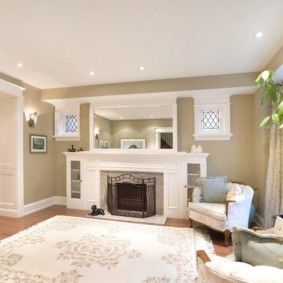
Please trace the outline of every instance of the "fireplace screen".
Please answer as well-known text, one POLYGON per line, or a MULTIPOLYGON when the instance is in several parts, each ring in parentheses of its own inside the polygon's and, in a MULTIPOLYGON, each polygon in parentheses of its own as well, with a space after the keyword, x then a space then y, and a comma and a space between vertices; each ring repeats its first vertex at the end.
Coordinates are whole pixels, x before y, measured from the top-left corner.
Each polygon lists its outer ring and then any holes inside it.
POLYGON ((123 174, 119 176, 113 177, 107 176, 107 203, 109 212, 113 215, 125 216, 134 217, 138 217, 142 218, 152 216, 156 214, 156 178, 136 178, 135 176, 128 174, 123 174))

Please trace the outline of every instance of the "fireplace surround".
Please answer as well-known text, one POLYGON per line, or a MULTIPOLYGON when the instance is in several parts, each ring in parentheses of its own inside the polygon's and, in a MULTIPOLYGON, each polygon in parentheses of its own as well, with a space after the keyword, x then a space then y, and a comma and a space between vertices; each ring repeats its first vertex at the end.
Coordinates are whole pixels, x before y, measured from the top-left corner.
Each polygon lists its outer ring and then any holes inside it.
POLYGON ((176 152, 165 150, 153 151, 139 149, 141 150, 100 150, 88 152, 66 152, 67 176, 66 184, 67 186, 67 207, 77 209, 89 209, 94 204, 103 209, 107 206, 107 175, 116 176, 123 174, 131 174, 138 178, 147 178, 156 177, 156 214, 166 217, 188 219, 188 209, 187 205, 188 201, 187 190, 191 177, 190 166, 196 166, 199 168, 197 172, 198 176, 206 176, 206 160, 209 154, 205 153, 198 154, 194 154, 182 152, 176 152), (73 178, 71 163, 79 160, 80 165, 78 174, 79 178, 73 178), (80 197, 74 197, 71 192, 74 187, 80 190, 80 197))

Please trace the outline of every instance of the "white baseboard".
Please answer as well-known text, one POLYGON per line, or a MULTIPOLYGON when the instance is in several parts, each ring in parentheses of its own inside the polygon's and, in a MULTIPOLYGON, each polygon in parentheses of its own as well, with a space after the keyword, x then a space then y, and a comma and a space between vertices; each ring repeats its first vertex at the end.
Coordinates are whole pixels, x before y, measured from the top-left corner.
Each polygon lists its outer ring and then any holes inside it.
POLYGON ((11 217, 15 217, 13 218, 19 217, 19 213, 18 210, 10 209, 5 209, 1 208, 0 211, 0 215, 2 216, 11 217))
POLYGON ((66 197, 57 196, 53 196, 55 197, 52 197, 45 199, 32 203, 25 205, 24 206, 24 216, 27 215, 31 214, 54 205, 66 205, 66 197))

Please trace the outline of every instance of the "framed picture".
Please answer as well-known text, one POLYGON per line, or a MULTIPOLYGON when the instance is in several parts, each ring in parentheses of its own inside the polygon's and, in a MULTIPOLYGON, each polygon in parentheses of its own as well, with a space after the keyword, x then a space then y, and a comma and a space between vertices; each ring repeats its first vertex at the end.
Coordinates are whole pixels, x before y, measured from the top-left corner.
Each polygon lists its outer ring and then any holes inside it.
POLYGON ((145 147, 145 139, 120 139, 121 147, 123 149, 144 149, 145 147))
POLYGON ((110 148, 109 147, 109 141, 101 140, 99 140, 99 148, 104 149, 110 148))
POLYGON ((33 153, 46 153, 47 151, 47 136, 41 135, 35 135, 31 134, 30 137, 30 152, 33 153))

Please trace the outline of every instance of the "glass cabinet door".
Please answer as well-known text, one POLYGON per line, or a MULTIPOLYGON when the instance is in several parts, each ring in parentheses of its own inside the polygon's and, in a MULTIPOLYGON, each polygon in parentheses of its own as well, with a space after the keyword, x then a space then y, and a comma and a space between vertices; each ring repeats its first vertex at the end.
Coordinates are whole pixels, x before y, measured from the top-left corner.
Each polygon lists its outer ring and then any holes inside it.
POLYGON ((197 186, 199 177, 200 177, 200 164, 187 164, 187 204, 192 201, 192 196, 193 188, 197 186))
POLYGON ((82 198, 81 197, 81 166, 80 161, 71 161, 71 198, 78 199, 82 198))

